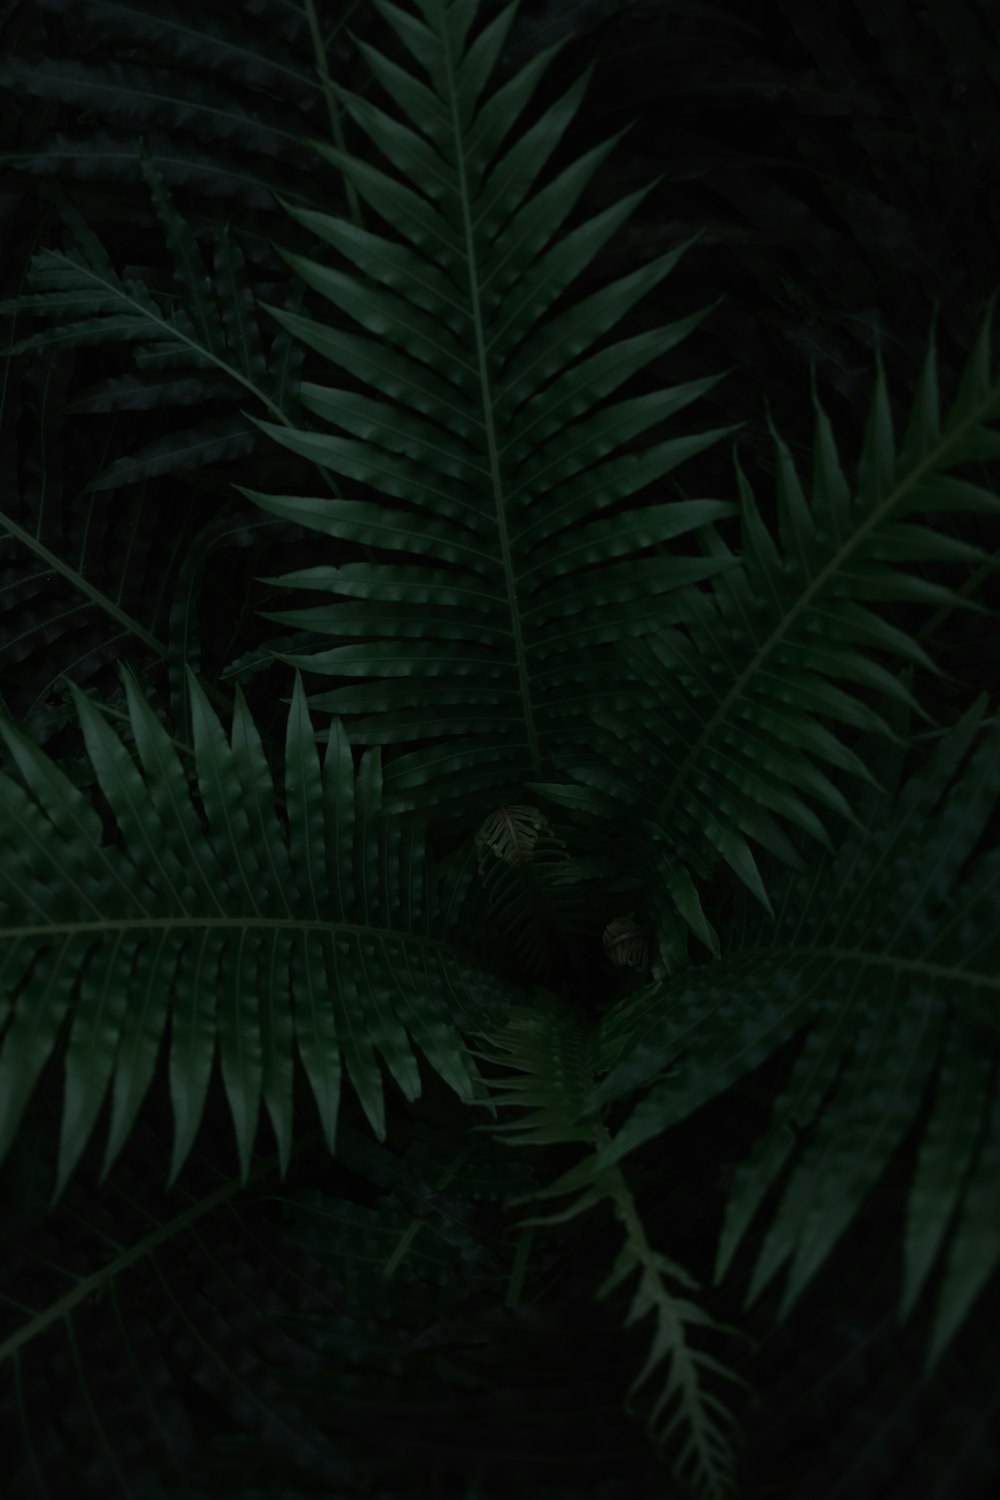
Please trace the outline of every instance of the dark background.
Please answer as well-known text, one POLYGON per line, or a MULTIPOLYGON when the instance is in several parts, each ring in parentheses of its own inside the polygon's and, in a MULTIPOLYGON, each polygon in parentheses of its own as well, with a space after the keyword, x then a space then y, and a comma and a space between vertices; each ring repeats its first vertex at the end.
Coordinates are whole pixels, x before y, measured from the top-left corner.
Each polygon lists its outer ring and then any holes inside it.
MULTIPOLYGON (((861 445, 878 344, 895 393, 913 390, 936 307, 942 390, 949 392, 996 288, 1000 228, 1000 12, 986 3, 663 3, 659 0, 525 3, 499 70, 504 78, 553 41, 566 41, 532 108, 532 119, 596 56, 597 73, 556 166, 629 124, 630 131, 577 207, 576 221, 656 177, 659 181, 588 277, 609 280, 702 230, 680 268, 632 316, 638 332, 726 296, 696 335, 645 373, 649 387, 729 369, 705 403, 705 425, 744 422, 738 445, 766 514, 773 463, 765 406, 806 468, 811 445, 810 366, 848 460, 861 445)), ((671 1482, 617 1406, 643 1339, 620 1331, 623 1306, 591 1301, 616 1240, 609 1221, 553 1234, 531 1264, 522 1307, 500 1311, 504 1291, 487 1250, 499 1232, 497 1203, 458 1182, 452 1208, 462 1222, 458 1268, 387 1316, 369 1287, 352 1304, 314 1244, 290 1241, 286 1208, 264 1186, 163 1253, 122 1277, 118 1301, 102 1296, 7 1364, 2 1391, 4 1496, 298 1495, 465 1496, 479 1466, 486 1496, 667 1495, 671 1482), (450 1293, 482 1250, 483 1277, 454 1308, 450 1293), (415 1350, 399 1334, 408 1327, 434 1334, 415 1350)), ((276 632, 257 612, 283 602, 261 578, 314 561, 297 528, 263 518, 231 491, 233 482, 260 486, 289 466, 240 417, 253 398, 209 371, 182 396, 136 382, 128 348, 111 344, 7 364, 0 506, 120 607, 114 619, 12 535, 0 536, 0 690, 13 717, 83 776, 60 676, 115 704, 122 655, 176 708, 182 655, 228 692, 237 666, 257 719, 273 728, 282 722, 288 674, 254 655, 276 632)), ((118 268, 169 294, 173 273, 137 158, 140 135, 202 243, 228 223, 260 299, 283 301, 287 283, 271 242, 307 244, 272 196, 344 212, 337 176, 317 170, 298 138, 329 134, 303 13, 283 0, 159 4, 157 0, 10 0, 0 6, 4 86, 2 297, 19 296, 34 251, 73 244, 61 204, 75 204, 118 268)), ((753 1338, 743 1367, 758 1393, 744 1409, 743 1495, 792 1499, 975 1500, 997 1492, 1000 1391, 994 1347, 998 1295, 989 1292, 932 1382, 920 1383, 925 1314, 900 1331, 893 1319, 901 1204, 911 1147, 905 1144, 879 1194, 785 1327, 774 1328, 775 1299, 741 1321, 753 1338)), ((44 1194, 36 1159, 57 1116, 58 1076, 49 1101, 2 1175, 10 1298, 39 1307, 161 1218, 183 1211, 184 1196, 161 1192, 170 1102, 156 1099, 113 1187, 94 1197, 95 1162, 85 1161, 59 1213, 39 1227, 44 1194)), ((738 1160, 787 1058, 674 1135, 670 1156, 637 1159, 640 1198, 671 1253, 708 1279, 728 1160, 738 1160)), ((925 702, 944 723, 1000 675, 995 626, 954 614, 921 638, 946 675, 923 685, 925 702)), ((306 1151, 293 1170, 289 1191, 323 1191, 367 1213, 413 1210, 404 1187, 306 1151)), ((321 7, 333 78, 359 92, 372 87, 347 31, 399 52, 375 10, 363 2, 321 7)), ((197 1192, 232 1172, 223 1108, 202 1143, 197 1192)), ((698 494, 731 495, 732 469, 721 446, 699 460, 698 494)), ((739 1315, 740 1268, 709 1306, 721 1317, 739 1315)), ((435 1181, 433 1164, 406 1156, 406 1182, 435 1181)))

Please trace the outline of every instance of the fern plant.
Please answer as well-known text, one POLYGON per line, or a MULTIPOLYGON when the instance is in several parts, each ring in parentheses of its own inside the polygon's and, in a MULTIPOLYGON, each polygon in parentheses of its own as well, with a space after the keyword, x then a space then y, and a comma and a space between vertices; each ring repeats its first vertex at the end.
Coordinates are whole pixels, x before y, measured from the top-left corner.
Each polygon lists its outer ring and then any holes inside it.
MULTIPOLYGON (((123 663, 121 697, 102 704, 69 681, 62 744, 3 713, 0 785, 0 1141, 15 1244, 0 1361, 13 1377, 0 1408, 26 1445, 13 1494, 61 1485, 88 1427, 123 1494, 212 1493, 525 1494, 590 1398, 608 1430, 593 1456, 613 1494, 663 1493, 665 1453, 678 1494, 774 1493, 740 1467, 744 1348, 732 1325, 795 1315, 894 1171, 901 1175, 899 1319, 919 1319, 929 1378, 997 1283, 996 803, 1000 790, 995 704, 984 694, 942 725, 924 707, 925 677, 945 674, 920 632, 962 608, 989 623, 1000 409, 989 308, 956 390, 942 400, 932 336, 900 445, 880 358, 857 463, 845 463, 814 380, 815 434, 809 480, 773 422, 774 499, 734 455, 729 493, 701 497, 702 458, 738 430, 696 418, 714 375, 634 392, 712 309, 622 337, 619 328, 696 246, 691 240, 581 296, 577 285, 649 189, 588 214, 586 194, 618 137, 572 158, 567 147, 588 79, 544 96, 552 46, 490 87, 515 23, 516 3, 480 19, 478 0, 373 0, 385 34, 358 43, 370 88, 342 88, 315 48, 333 139, 302 143, 349 209, 285 200, 284 296, 255 295, 234 236, 215 237, 213 277, 151 154, 141 154, 174 281, 169 295, 126 273, 68 201, 75 250, 38 252, 12 312, 57 320, 14 345, 16 356, 128 341, 140 367, 76 401, 199 404, 237 386, 259 404, 118 458, 73 503, 139 478, 187 475, 197 461, 261 454, 263 479, 234 487, 260 527, 281 521, 302 565, 260 581, 313 602, 259 612, 271 624, 211 682, 188 644, 199 577, 231 518, 211 519, 181 572, 166 660, 171 697, 123 663), (558 1283, 596 1298, 611 1371, 598 1394, 562 1365, 542 1417, 525 1350, 568 1339, 574 1305, 548 1296, 558 1283), (129 1369, 150 1360, 155 1439, 130 1442, 132 1383, 113 1374, 98 1394, 75 1332, 80 1306, 109 1292, 129 1369), (692 1128, 715 1108, 741 1121, 724 1188, 717 1158, 685 1206, 710 1197, 718 1213, 698 1234, 662 1216, 692 1128), (83 1412, 39 1444, 33 1425, 62 1323, 83 1412), (163 1316, 134 1309, 145 1355, 125 1330, 116 1289, 141 1263, 163 1316), (219 1347, 184 1309, 158 1259, 172 1245, 178 1275, 209 1280, 198 1306, 219 1347), (243 1204, 266 1216, 235 1244, 198 1238, 243 1204), (263 681, 283 683, 280 731, 273 735, 247 701, 263 681), (507 1415, 536 1433, 519 1462, 488 1434, 507 1415), (161 1209, 141 1144, 172 1133, 161 1209), (84 1226, 67 1263, 44 1236, 47 1213, 84 1226), (396 1433, 410 1468, 380 1455, 372 1411, 396 1433), (192 1414, 205 1390, 230 1425, 219 1438, 192 1414), (37 1302, 46 1263, 72 1285, 37 1302), (645 1452, 616 1408, 645 1419, 645 1452), (613 1464, 631 1440, 638 1452, 630 1478, 613 1464), (262 1113, 277 1152, 256 1159, 262 1113), (746 1128, 756 1089, 770 1113, 746 1128), (432 1453, 430 1489, 411 1469, 432 1453), (780 1307, 767 1289, 789 1267, 780 1307), (345 120, 366 150, 346 150, 345 120)), ((59 565, 38 517, 9 521, 11 539, 59 565)), ((111 618, 116 610, 78 567, 72 577, 111 618)))

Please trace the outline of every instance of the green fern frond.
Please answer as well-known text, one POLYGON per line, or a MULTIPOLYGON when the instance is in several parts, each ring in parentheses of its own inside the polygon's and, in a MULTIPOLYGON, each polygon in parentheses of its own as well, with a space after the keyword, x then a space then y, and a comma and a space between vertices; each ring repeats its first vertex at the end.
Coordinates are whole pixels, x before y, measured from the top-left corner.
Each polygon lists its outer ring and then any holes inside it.
MULTIPOLYGON (((150 540, 156 536, 156 516, 141 495, 132 506, 119 506, 109 527, 109 497, 92 493, 80 500, 71 499, 66 461, 65 371, 55 362, 42 374, 5 367, 0 378, 0 430, 3 440, 0 486, 0 539, 4 576, 0 594, 1 673, 9 690, 23 684, 27 690, 15 717, 40 744, 74 716, 63 699, 62 674, 71 669, 82 679, 101 669, 101 655, 120 652, 123 640, 162 659, 169 648, 159 632, 162 591, 154 588, 150 540)), ((183 516, 174 519, 178 533, 183 528, 183 516)))
POLYGON ((632 1207, 630 1194, 617 1210, 630 1235, 610 1276, 595 1295, 601 1299, 637 1273, 639 1278, 626 1319, 627 1327, 652 1314, 656 1320, 653 1342, 644 1365, 630 1386, 630 1400, 658 1371, 661 1388, 646 1421, 652 1437, 661 1446, 678 1441, 675 1475, 691 1484, 691 1493, 714 1497, 731 1493, 734 1477, 730 1434, 736 1420, 725 1402, 703 1387, 705 1376, 711 1374, 741 1385, 742 1381, 719 1360, 690 1344, 690 1332, 699 1329, 719 1332, 719 1325, 694 1301, 671 1286, 697 1290, 697 1284, 682 1266, 650 1248, 640 1222, 630 1211, 632 1207))
MULTIPOLYGON (((215 234, 211 277, 193 232, 182 216, 154 160, 140 142, 140 160, 145 181, 164 231, 181 297, 152 292, 140 277, 119 275, 100 240, 67 197, 57 197, 60 212, 73 234, 75 250, 44 249, 33 256, 27 278, 30 292, 0 306, 0 311, 54 320, 55 324, 15 343, 10 355, 117 344, 131 344, 137 373, 111 377, 68 403, 68 411, 121 411, 174 406, 185 409, 241 391, 250 392, 273 417, 286 421, 283 384, 284 334, 265 357, 242 249, 228 228, 215 234)), ((248 454, 255 446, 254 435, 238 412, 206 416, 121 458, 91 481, 89 489, 115 487, 169 472, 182 472, 248 454)))
MULTIPOLYGON (((319 1131, 299 1133, 293 1148, 294 1170, 321 1161, 323 1190, 278 1182, 278 1155, 255 1162, 246 1182, 223 1169, 224 1156, 195 1150, 178 1205, 165 1209, 158 1170, 164 1142, 141 1121, 97 1206, 91 1186, 78 1178, 42 1226, 43 1204, 15 1173, 15 1204, 7 1200, 0 1286, 0 1389, 4 1419, 15 1416, 18 1440, 42 1457, 47 1489, 67 1493, 98 1455, 135 1494, 169 1474, 199 1471, 200 1430, 188 1414, 193 1390, 207 1394, 222 1422, 260 1442, 268 1465, 281 1456, 301 1474, 354 1494, 383 1489, 352 1400, 363 1399, 382 1429, 405 1440, 410 1412, 404 1405, 378 1410, 393 1376, 419 1400, 433 1373, 435 1335, 445 1320, 469 1316, 467 1306, 502 1299, 510 1251, 495 1222, 504 1190, 525 1180, 527 1169, 484 1135, 464 1140, 423 1117, 404 1146, 390 1151, 345 1121, 338 1138, 338 1164, 323 1158, 319 1131), (84 1420, 64 1424, 52 1416, 78 1403, 83 1394, 84 1420), (104 1232, 109 1205, 118 1213, 113 1243, 104 1232), (149 1406, 156 1410, 151 1430, 140 1446, 132 1437, 149 1422, 149 1406), (365 1202, 349 1196, 362 1183, 365 1202), (267 1376, 257 1368, 266 1349, 267 1376)), ((449 1384, 440 1376, 427 1394, 447 1404, 449 1384)), ((32 1148, 19 1138, 18 1167, 32 1148)))
POLYGON ((149 1086, 168 1016, 172 1019, 169 1070, 175 1130, 171 1180, 177 1175, 197 1131, 217 1047, 243 1174, 247 1173, 262 1096, 285 1162, 292 1137, 292 1073, 296 1050, 310 1079, 328 1145, 334 1146, 343 1064, 375 1133, 385 1132, 385 1100, 378 1054, 408 1100, 422 1089, 412 1038, 435 1070, 463 1097, 473 1098, 477 1079, 455 1025, 472 1026, 505 1002, 507 987, 473 960, 450 925, 462 891, 442 892, 428 867, 423 833, 382 817, 379 752, 365 754, 356 780, 345 731, 333 720, 322 768, 301 687, 297 684, 287 727, 284 783, 287 829, 276 812, 274 780, 242 695, 238 692, 230 743, 194 674, 190 675, 197 802, 176 749, 131 676, 124 672, 130 721, 142 770, 89 699, 74 693, 89 758, 121 843, 109 842, 93 800, 11 724, 0 729, 21 778, 1 777, 3 987, 12 1011, 0 1051, 0 1155, 6 1152, 44 1064, 65 1046, 65 1093, 57 1194, 77 1162, 110 1085, 113 1098, 104 1172, 118 1154, 149 1086))
POLYGON ((684 1268, 651 1246, 630 1187, 617 1162, 609 1163, 611 1137, 599 1118, 585 1118, 599 1056, 599 1034, 569 1008, 544 991, 537 991, 533 1007, 513 1009, 503 1029, 484 1036, 485 1049, 473 1055, 509 1071, 486 1080, 496 1107, 524 1111, 511 1125, 475 1127, 510 1143, 543 1146, 574 1143, 590 1147, 589 1152, 552 1184, 508 1199, 513 1204, 575 1195, 569 1206, 548 1215, 522 1220, 522 1228, 561 1224, 602 1203, 610 1203, 626 1239, 612 1271, 595 1295, 602 1299, 637 1273, 639 1280, 625 1320, 628 1326, 653 1312, 656 1328, 646 1361, 628 1389, 631 1400, 658 1370, 661 1387, 646 1421, 649 1434, 658 1444, 677 1444, 676 1473, 690 1483, 693 1492, 716 1498, 731 1491, 733 1456, 727 1430, 735 1420, 723 1401, 704 1385, 709 1374, 744 1383, 716 1358, 690 1345, 690 1330, 725 1331, 701 1307, 674 1288, 697 1291, 697 1283, 684 1268))
MULTIPOLYGON (((184 1412, 185 1381, 201 1382, 209 1360, 221 1389, 246 1390, 245 1361, 276 1303, 294 1295, 295 1246, 285 1241, 278 1297, 273 1261, 256 1267, 254 1313, 236 1329, 224 1321, 225 1292, 219 1293, 219 1257, 231 1261, 227 1274, 246 1272, 246 1248, 251 1239, 241 1197, 261 1195, 279 1170, 278 1155, 256 1162, 246 1181, 201 1173, 174 1212, 164 1212, 146 1153, 134 1153, 132 1165, 145 1173, 138 1183, 119 1184, 112 1198, 122 1221, 109 1241, 104 1214, 86 1195, 73 1193, 59 1207, 59 1234, 40 1235, 38 1222, 7 1214, 5 1239, 0 1377, 5 1392, 15 1389, 18 1438, 30 1455, 42 1455, 48 1486, 64 1480, 75 1489, 88 1451, 101 1453, 122 1486, 136 1480, 136 1452, 128 1437, 152 1400, 161 1416, 140 1466, 151 1448, 164 1472, 177 1472, 183 1459, 190 1461, 193 1432, 184 1412), (64 1426, 53 1419, 53 1409, 79 1399, 83 1393, 85 1421, 64 1426), (102 1356, 94 1358, 93 1329, 104 1328, 102 1356), (237 1268, 224 1248, 227 1232, 243 1263, 237 1268), (50 1293, 50 1301, 39 1299, 40 1286, 50 1293)), ((291 1430, 309 1452, 323 1446, 328 1461, 334 1451, 272 1383, 254 1388, 252 1404, 256 1426, 278 1440, 291 1430)), ((255 1237, 264 1229, 259 1214, 252 1226, 255 1237)), ((293 1147, 296 1152, 310 1140, 304 1133, 293 1147)), ((300 1345, 298 1362, 309 1352, 300 1345)))
POLYGON ((602 1065, 612 1070, 590 1100, 591 1111, 660 1077, 624 1123, 602 1159, 610 1165, 728 1089, 797 1035, 803 1041, 769 1126, 732 1188, 717 1264, 722 1274, 783 1171, 792 1174, 771 1216, 750 1289, 751 1300, 789 1263, 786 1310, 815 1275, 865 1203, 930 1092, 933 1098, 908 1199, 902 1312, 909 1311, 943 1252, 944 1266, 931 1349, 935 1359, 1000 1261, 1000 1243, 995 1234, 998 1039, 980 1024, 1000 1000, 1000 941, 995 920, 996 850, 977 859, 974 852, 1000 797, 1000 727, 984 721, 983 699, 938 744, 893 802, 873 796, 870 822, 805 873, 785 874, 776 923, 744 923, 742 939, 717 962, 651 986, 607 1013, 602 1034, 602 1065))
MULTIPOLYGON (((169 163, 171 179, 198 198, 208 213, 233 206, 247 216, 274 213, 273 188, 309 198, 310 181, 299 150, 300 137, 323 118, 325 100, 304 17, 288 5, 257 4, 249 14, 212 4, 192 7, 180 0, 44 0, 0 70, 0 84, 10 99, 29 100, 38 125, 5 158, 17 174, 100 184, 106 193, 126 187, 117 201, 125 208, 137 181, 136 139, 144 134, 169 163)), ((337 18, 339 27, 347 24, 350 11, 337 18)))
MULTIPOLYGON (((705 879, 721 858, 769 911, 771 906, 750 844, 755 843, 794 867, 803 864, 781 822, 831 846, 821 812, 852 821, 852 805, 834 773, 870 781, 870 772, 845 737, 845 730, 888 730, 879 702, 920 706, 889 664, 894 661, 935 673, 941 671, 913 635, 890 623, 881 607, 897 602, 983 609, 958 589, 921 575, 922 563, 989 564, 989 555, 946 530, 946 517, 958 511, 1000 513, 1000 496, 962 476, 963 465, 1000 457, 1000 384, 991 355, 992 303, 950 409, 942 416, 933 336, 902 444, 897 452, 884 373, 879 363, 865 440, 853 486, 844 474, 829 421, 813 390, 816 420, 811 489, 804 488, 788 448, 772 427, 777 453, 777 509, 780 549, 758 511, 753 493, 737 462, 742 511, 741 569, 719 573, 706 592, 691 590, 681 599, 682 626, 617 648, 636 677, 656 693, 656 708, 625 717, 595 705, 594 716, 608 734, 591 763, 571 770, 580 788, 534 787, 555 801, 619 824, 633 816, 656 841, 667 887, 684 915, 692 895, 678 865, 705 879)), ((706 528, 706 551, 717 560, 734 561, 723 541, 706 528)))
POLYGON ((283 327, 373 395, 329 383, 303 382, 300 400, 324 428, 316 432, 258 424, 290 451, 375 492, 377 501, 241 491, 265 509, 328 537, 410 555, 414 560, 321 565, 272 581, 348 599, 266 617, 330 637, 329 650, 281 654, 281 659, 328 677, 376 679, 310 697, 313 708, 362 716, 351 738, 385 745, 448 737, 442 746, 415 750, 386 764, 386 804, 400 809, 475 800, 478 787, 538 777, 597 702, 622 703, 620 669, 608 646, 676 619, 676 593, 733 565, 728 558, 670 556, 665 544, 735 510, 728 501, 698 500, 622 507, 730 429, 672 436, 633 453, 627 446, 694 402, 717 382, 707 378, 608 405, 621 384, 688 335, 705 313, 617 343, 602 343, 605 334, 676 265, 686 245, 558 312, 552 310, 645 194, 635 193, 558 238, 560 229, 615 140, 589 151, 539 189, 534 186, 579 106, 586 80, 577 83, 504 149, 556 49, 541 53, 493 95, 481 98, 517 6, 509 6, 466 44, 476 6, 427 0, 417 15, 383 2, 377 6, 427 82, 366 46, 363 54, 395 107, 395 117, 340 88, 335 95, 393 173, 318 142, 315 147, 392 230, 390 236, 332 216, 287 205, 292 216, 347 263, 348 269, 286 252, 287 263, 336 313, 330 320, 271 311, 283 327))

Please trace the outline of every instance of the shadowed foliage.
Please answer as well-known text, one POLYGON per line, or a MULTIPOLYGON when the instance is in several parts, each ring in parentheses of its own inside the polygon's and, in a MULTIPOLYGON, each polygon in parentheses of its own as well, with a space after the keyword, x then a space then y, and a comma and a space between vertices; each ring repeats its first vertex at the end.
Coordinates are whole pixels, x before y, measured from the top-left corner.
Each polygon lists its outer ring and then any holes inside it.
POLYGON ((997 22, 977 0, 936 8, 590 0, 404 0, 88 1, 10 0, 0 8, 5 94, 0 662, 0 1405, 6 1496, 547 1500, 676 1496, 976 1500, 1000 1478, 990 1323, 1000 1286, 996 583, 1000 393, 994 359, 997 22))

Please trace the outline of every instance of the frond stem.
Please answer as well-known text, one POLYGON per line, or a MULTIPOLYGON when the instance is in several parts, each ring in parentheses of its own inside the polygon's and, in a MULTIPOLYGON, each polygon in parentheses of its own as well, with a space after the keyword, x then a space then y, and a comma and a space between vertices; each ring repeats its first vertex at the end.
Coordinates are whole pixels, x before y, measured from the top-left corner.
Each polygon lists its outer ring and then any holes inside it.
POLYGON ((473 227, 471 219, 464 144, 459 116, 454 66, 447 26, 442 22, 441 31, 455 143, 459 184, 479 378, 499 541, 506 588, 527 743, 534 779, 543 776, 543 766, 534 718, 530 684, 517 595, 517 585, 508 530, 492 396, 481 308, 479 278, 473 227))
MULTIPOLYGON (((252 1182, 271 1173, 281 1163, 276 1154, 261 1163, 248 1176, 245 1184, 236 1177, 213 1193, 199 1201, 108 1262, 104 1267, 79 1281, 74 1288, 24 1324, 0 1344, 0 1364, 60 1318, 66 1318, 77 1305, 100 1290, 132 1264, 152 1253, 156 1248, 241 1191, 252 1182)), ((320 1137, 320 1131, 314 1130, 302 1136, 293 1148, 294 1155, 320 1137)))

